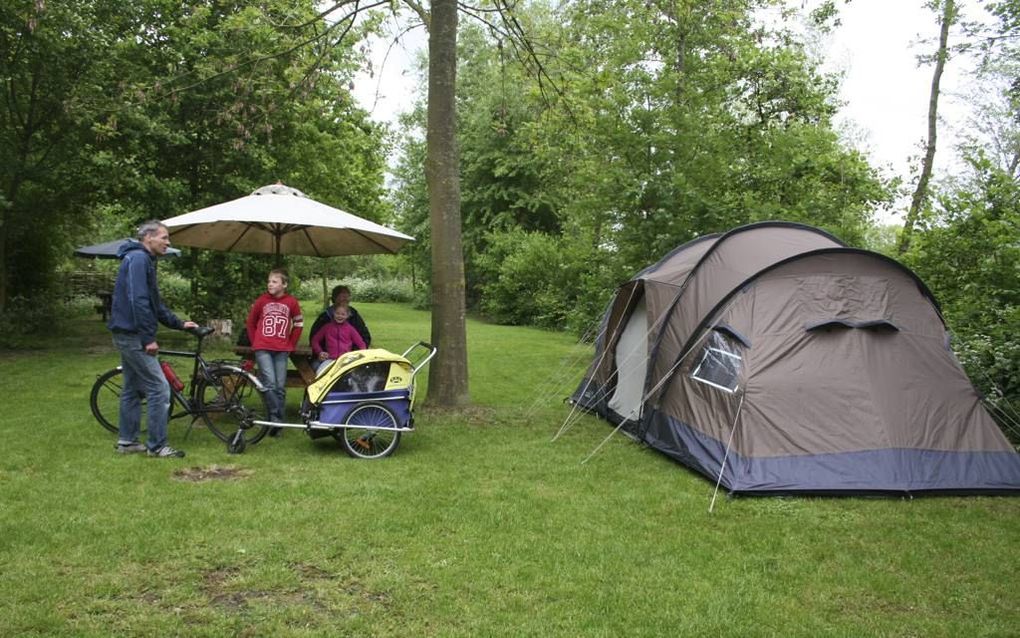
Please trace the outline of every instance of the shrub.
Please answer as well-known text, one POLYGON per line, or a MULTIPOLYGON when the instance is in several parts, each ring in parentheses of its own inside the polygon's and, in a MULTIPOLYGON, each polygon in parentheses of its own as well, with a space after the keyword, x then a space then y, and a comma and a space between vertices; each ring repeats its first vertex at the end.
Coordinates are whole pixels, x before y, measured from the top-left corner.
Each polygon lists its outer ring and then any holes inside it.
MULTIPOLYGON (((331 292, 334 286, 341 284, 346 285, 352 290, 352 302, 355 306, 358 301, 371 302, 395 302, 404 303, 411 302, 414 296, 410 281, 405 279, 380 277, 376 278, 351 277, 344 279, 331 279, 327 281, 327 295, 331 292)), ((314 279, 309 281, 303 281, 297 289, 299 298, 309 300, 318 300, 322 298, 322 279, 314 279)))
POLYGON ((158 283, 161 297, 165 305, 173 310, 187 308, 191 300, 191 289, 190 282, 179 274, 160 272, 158 283))
POLYGON ((480 307, 485 314, 500 323, 516 325, 534 325, 544 327, 563 327, 576 298, 579 276, 576 264, 571 263, 560 238, 537 232, 529 233, 517 229, 505 232, 493 233, 488 236, 489 249, 478 258, 478 278, 481 283, 482 296, 480 307))
POLYGON ((410 281, 402 279, 353 279, 348 285, 352 288, 352 297, 367 302, 408 302, 412 300, 413 293, 410 281))
POLYGON ((99 317, 95 314, 96 297, 87 295, 79 295, 66 299, 60 299, 53 295, 41 295, 31 299, 21 296, 11 298, 4 312, 0 314, 0 349, 23 349, 37 347, 40 339, 50 335, 59 334, 67 321, 79 321, 87 317, 99 317))

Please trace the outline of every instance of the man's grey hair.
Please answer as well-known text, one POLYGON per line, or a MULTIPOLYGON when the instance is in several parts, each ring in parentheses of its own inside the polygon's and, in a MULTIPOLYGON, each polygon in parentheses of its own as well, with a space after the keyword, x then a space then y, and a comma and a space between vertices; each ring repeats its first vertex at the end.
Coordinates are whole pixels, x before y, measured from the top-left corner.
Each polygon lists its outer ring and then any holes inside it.
POLYGON ((147 237, 157 232, 161 229, 167 228, 163 223, 157 220, 151 220, 145 222, 138 227, 137 232, 137 240, 143 240, 147 237))

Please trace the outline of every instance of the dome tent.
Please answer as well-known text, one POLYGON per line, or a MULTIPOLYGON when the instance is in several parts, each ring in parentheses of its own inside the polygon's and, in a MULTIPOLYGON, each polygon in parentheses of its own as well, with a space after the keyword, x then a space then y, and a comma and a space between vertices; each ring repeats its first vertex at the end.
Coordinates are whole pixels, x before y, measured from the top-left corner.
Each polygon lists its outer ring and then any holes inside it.
POLYGON ((949 335, 935 298, 917 276, 897 262, 876 253, 850 248, 822 230, 786 222, 763 222, 700 238, 683 245, 621 286, 604 315, 593 363, 571 399, 576 405, 599 414, 635 438, 714 480, 733 493, 1003 492, 1020 490, 1020 458, 985 409, 949 347, 949 335))

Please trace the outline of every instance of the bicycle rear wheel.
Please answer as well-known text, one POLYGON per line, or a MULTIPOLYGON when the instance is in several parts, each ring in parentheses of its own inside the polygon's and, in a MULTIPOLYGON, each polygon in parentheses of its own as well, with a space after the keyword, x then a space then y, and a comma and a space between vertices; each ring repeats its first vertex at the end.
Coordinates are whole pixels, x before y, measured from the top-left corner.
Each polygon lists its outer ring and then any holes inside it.
POLYGON ((245 374, 229 368, 210 369, 208 379, 201 380, 196 394, 202 419, 213 434, 223 441, 228 443, 239 429, 245 430, 245 439, 248 444, 256 444, 269 432, 267 426, 252 425, 255 420, 268 420, 268 404, 265 396, 245 374))
MULTIPOLYGON (((123 385, 123 372, 121 368, 117 367, 102 374, 98 377, 91 390, 90 397, 90 407, 92 413, 101 426, 114 434, 118 433, 120 402, 123 385)), ((147 430, 147 402, 144 393, 139 392, 140 412, 140 433, 144 434, 147 430)), ((169 412, 172 416, 173 410, 173 400, 171 400, 169 412)))

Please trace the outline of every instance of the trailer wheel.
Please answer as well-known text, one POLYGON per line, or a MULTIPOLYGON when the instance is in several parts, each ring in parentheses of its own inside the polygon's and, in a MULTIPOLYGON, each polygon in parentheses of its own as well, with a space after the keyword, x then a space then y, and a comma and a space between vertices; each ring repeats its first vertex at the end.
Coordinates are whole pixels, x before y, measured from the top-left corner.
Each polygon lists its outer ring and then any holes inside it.
POLYGON ((401 433, 394 429, 398 427, 396 415, 385 405, 374 403, 366 403, 357 406, 349 413, 345 422, 346 427, 337 429, 332 432, 333 436, 339 440, 347 453, 352 457, 366 459, 380 459, 392 454, 399 444, 401 433))

